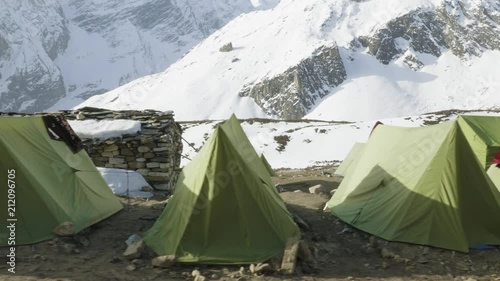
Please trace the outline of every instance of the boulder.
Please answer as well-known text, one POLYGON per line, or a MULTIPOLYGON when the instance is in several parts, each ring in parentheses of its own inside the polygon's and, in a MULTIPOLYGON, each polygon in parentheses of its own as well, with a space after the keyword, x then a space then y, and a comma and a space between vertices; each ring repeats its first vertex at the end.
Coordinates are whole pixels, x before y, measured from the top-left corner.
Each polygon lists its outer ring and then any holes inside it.
POLYGON ((228 43, 222 46, 219 50, 221 52, 229 52, 233 50, 233 46, 231 42, 228 43))
POLYGON ((324 186, 320 184, 316 185, 315 185, 309 188, 309 192, 313 194, 327 193, 325 192, 327 192, 324 186))
POLYGON ((63 223, 55 227, 53 230, 54 233, 59 236, 71 236, 75 234, 73 222, 64 222, 63 223))
POLYGON ((173 255, 167 255, 165 256, 159 256, 155 258, 152 259, 152 266, 154 267, 167 268, 172 266, 175 262, 175 256, 173 255))

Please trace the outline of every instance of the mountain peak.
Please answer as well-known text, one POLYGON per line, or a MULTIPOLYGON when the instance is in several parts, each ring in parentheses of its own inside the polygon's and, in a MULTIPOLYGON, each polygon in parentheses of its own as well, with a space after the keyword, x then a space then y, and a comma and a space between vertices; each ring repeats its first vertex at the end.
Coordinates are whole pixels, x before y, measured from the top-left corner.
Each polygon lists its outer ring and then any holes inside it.
POLYGON ((308 118, 349 120, 370 119, 421 113, 452 108, 468 108, 472 103, 462 101, 479 97, 473 106, 477 108, 491 108, 500 102, 499 97, 487 94, 499 89, 499 78, 492 75, 500 69, 493 61, 500 59, 500 4, 495 1, 464 0, 425 0, 415 1, 377 0, 363 1, 341 0, 282 0, 275 8, 241 15, 200 43, 185 56, 162 73, 137 80, 105 94, 88 99, 82 106, 102 105, 112 108, 134 108, 175 109, 180 120, 225 118, 234 112, 243 117, 272 117, 289 119, 308 118), (232 42, 233 50, 229 52, 219 52, 220 46, 232 42))

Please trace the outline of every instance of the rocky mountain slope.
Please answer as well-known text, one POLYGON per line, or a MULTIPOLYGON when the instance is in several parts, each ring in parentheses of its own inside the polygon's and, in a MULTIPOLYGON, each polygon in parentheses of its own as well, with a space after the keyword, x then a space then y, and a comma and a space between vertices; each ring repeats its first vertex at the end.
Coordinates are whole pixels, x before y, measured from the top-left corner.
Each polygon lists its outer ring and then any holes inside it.
POLYGON ((178 118, 183 120, 224 118, 234 112, 243 117, 270 117, 290 119, 304 118, 347 120, 363 120, 415 114, 453 108, 465 109, 496 108, 500 103, 500 96, 494 94, 500 90, 500 64, 500 2, 493 0, 358 0, 283 0, 272 9, 245 14, 235 19, 212 35, 163 72, 136 80, 108 93, 90 98, 82 106, 103 106, 116 109, 147 108, 163 110, 174 109, 178 118), (229 43, 233 46, 221 53, 220 48, 229 43))
POLYGON ((91 96, 109 91, 134 79, 161 71, 177 60, 192 47, 239 15, 257 9, 268 9, 276 5, 274 0, 253 1, 247 0, 190 0, 186 1, 168 0, 34 0, 20 1, 0 0, 0 85, 0 111, 36 111, 74 106, 91 96))

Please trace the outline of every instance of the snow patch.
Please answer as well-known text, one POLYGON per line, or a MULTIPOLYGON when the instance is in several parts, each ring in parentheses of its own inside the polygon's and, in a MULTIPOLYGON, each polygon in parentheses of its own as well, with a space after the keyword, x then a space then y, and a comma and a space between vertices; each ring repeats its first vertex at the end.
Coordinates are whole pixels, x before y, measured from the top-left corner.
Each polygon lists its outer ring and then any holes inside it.
POLYGON ((100 172, 104 179, 115 195, 122 196, 134 197, 149 198, 153 196, 154 193, 143 191, 144 186, 152 189, 148 182, 144 179, 142 175, 134 171, 120 169, 106 168, 97 168, 99 172, 100 172))
POLYGON ((141 121, 125 120, 102 120, 98 121, 94 120, 71 120, 69 122, 71 126, 77 135, 82 138, 87 138, 91 139, 95 138, 103 140, 116 137, 120 137, 127 134, 135 134, 141 130, 141 121))

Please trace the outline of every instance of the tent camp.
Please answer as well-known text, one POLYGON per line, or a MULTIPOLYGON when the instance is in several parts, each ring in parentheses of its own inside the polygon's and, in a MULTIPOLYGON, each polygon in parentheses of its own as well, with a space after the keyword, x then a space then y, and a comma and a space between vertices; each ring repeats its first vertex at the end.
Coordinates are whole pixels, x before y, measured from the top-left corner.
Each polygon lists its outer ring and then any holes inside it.
POLYGON ((287 240, 301 234, 273 185, 267 170, 244 133, 237 119, 233 116, 229 121, 218 127, 196 156, 181 172, 173 197, 152 228, 147 232, 144 240, 158 255, 175 255, 178 262, 192 262, 210 264, 236 264, 261 262, 283 251, 287 240))
POLYGON ((364 148, 365 144, 366 143, 355 143, 346 157, 336 170, 335 174, 337 175, 344 176, 355 166, 357 160, 360 158, 364 148))
MULTIPOLYGON (((49 239, 55 236, 53 232, 54 228, 65 222, 73 223, 74 232, 78 232, 112 215, 122 208, 121 204, 111 191, 85 151, 81 149, 81 143, 62 116, 45 116, 43 117, 0 117, 0 181, 6 185, 0 189, 2 201, 16 208, 8 209, 6 204, 0 213, 0 220, 5 222, 9 219, 15 218, 16 245, 30 244, 49 239), (14 201, 7 201, 8 197, 14 201)), ((4 227, 0 229, 0 246, 7 246, 8 229, 4 227)))
POLYGON ((334 195, 328 203, 330 210, 343 221, 357 228, 388 240, 427 245, 465 252, 470 248, 486 244, 493 245, 500 245, 500 193, 486 173, 483 161, 476 157, 475 150, 479 145, 470 141, 476 139, 476 130, 471 130, 471 124, 467 118, 460 117, 455 121, 419 128, 407 128, 387 126, 378 126, 370 138, 355 168, 348 173, 334 195))
POLYGON ((261 160, 266 168, 270 176, 273 177, 277 176, 277 175, 273 169, 272 168, 268 161, 264 155, 265 154, 261 154, 261 157, 260 155, 261 160))

